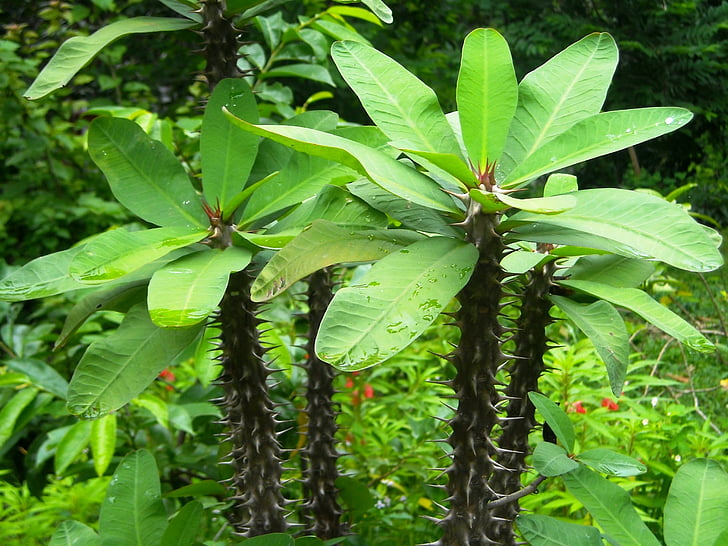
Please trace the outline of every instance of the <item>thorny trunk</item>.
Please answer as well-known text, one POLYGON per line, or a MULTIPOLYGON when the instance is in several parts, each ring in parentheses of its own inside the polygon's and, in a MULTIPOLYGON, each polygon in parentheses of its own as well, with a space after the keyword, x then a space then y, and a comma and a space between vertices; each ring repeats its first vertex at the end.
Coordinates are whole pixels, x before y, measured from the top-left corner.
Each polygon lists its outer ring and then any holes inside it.
POLYGON ((199 11, 203 18, 203 26, 201 32, 204 42, 204 46, 202 52, 206 62, 204 74, 211 91, 221 79, 239 77, 241 74, 237 67, 239 43, 237 37, 239 32, 224 15, 226 0, 204 0, 199 11))

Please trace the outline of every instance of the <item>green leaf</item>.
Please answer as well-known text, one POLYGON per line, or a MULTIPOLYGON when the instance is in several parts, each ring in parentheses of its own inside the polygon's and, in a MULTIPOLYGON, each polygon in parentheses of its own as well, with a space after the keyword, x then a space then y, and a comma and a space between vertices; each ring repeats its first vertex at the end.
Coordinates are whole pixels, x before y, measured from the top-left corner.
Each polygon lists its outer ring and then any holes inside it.
POLYGON ((336 479, 335 484, 345 504, 354 518, 358 518, 375 505, 375 499, 368 487, 364 484, 353 478, 345 476, 341 476, 336 479))
POLYGON ((388 24, 393 22, 393 18, 391 9, 381 0, 361 0, 363 4, 367 6, 381 21, 388 24))
POLYGON ((579 121, 600 112, 618 61, 618 50, 613 38, 607 33, 593 33, 565 49, 547 62, 524 77, 518 88, 518 106, 512 122, 501 164, 501 172, 507 173, 526 161, 550 140, 566 131, 579 121))
POLYGON ((227 488, 218 482, 213 480, 202 480, 185 486, 184 486, 164 494, 165 497, 179 498, 177 497, 190 497, 202 496, 225 497, 227 494, 227 488))
POLYGON ((559 406, 544 395, 534 392, 529 392, 528 395, 530 400, 554 432, 562 445, 569 453, 573 453, 575 442, 575 435, 573 426, 569 418, 566 414, 559 406))
POLYGON ((463 138, 470 160, 480 173, 485 173, 501 156, 518 100, 518 86, 509 47, 504 38, 494 29, 475 29, 465 38, 457 84, 456 97, 463 138))
POLYGON ((371 47, 352 41, 336 42, 332 47, 332 57, 343 77, 354 91, 372 120, 391 140, 407 142, 416 150, 460 155, 460 150, 452 130, 440 107, 435 93, 415 76, 392 59, 371 47))
POLYGON ((667 546, 687 546, 710 545, 719 546, 718 537, 728 529, 728 497, 725 493, 728 489, 728 474, 717 461, 705 459, 697 459, 680 466, 671 484, 664 510, 664 535, 667 546))
POLYGON ((287 534, 281 533, 269 533, 271 534, 260 535, 256 537, 245 540, 245 544, 251 546, 295 546, 295 541, 293 537, 287 534))
POLYGON ((615 305, 629 309, 690 348, 703 352, 712 352, 716 348, 699 331, 680 317, 653 299, 647 294, 641 290, 633 288, 614 287, 606 284, 580 280, 565 280, 559 281, 561 285, 581 291, 610 302, 615 305))
POLYGON ((69 269, 72 260, 83 248, 79 246, 73 248, 36 258, 10 274, 0 281, 0 300, 13 302, 41 298, 82 288, 88 286, 71 277, 69 269))
POLYGON ((583 256, 564 274, 571 280, 583 280, 602 283, 617 287, 637 287, 650 277, 656 270, 655 264, 644 260, 612 255, 603 255, 599 256, 583 256))
POLYGON ((63 399, 67 397, 68 381, 52 367, 43 361, 30 358, 22 358, 20 359, 11 359, 3 361, 3 365, 11 370, 25 374, 35 386, 39 387, 63 399))
POLYGON ((207 228, 209 221, 202 208, 199 197, 192 186, 186 171, 170 151, 161 142, 151 139, 134 121, 118 118, 101 117, 94 120, 89 128, 88 137, 89 154, 106 177, 114 195, 122 205, 146 221, 161 226, 185 226, 193 228, 207 228))
POLYGON ((231 116, 234 123, 241 127, 254 133, 291 147, 296 150, 341 163, 368 177, 386 190, 398 196, 437 210, 457 212, 454 201, 441 190, 433 180, 379 151, 351 140, 320 131, 300 127, 253 125, 231 116))
POLYGON ((343 25, 330 20, 327 20, 322 18, 311 24, 311 28, 319 31, 335 40, 355 41, 366 45, 371 46, 370 42, 360 34, 352 27, 343 25))
MULTIPOLYGON (((498 200, 512 208, 538 214, 554 214, 564 212, 576 206, 577 201, 573 195, 568 194, 539 198, 518 199, 510 197, 507 193, 495 192, 494 195, 498 200)), ((470 191, 471 196, 480 193, 486 193, 479 189, 474 189, 470 191)))
POLYGON ((280 66, 259 74, 259 78, 263 80, 270 78, 283 78, 293 77, 311 80, 323 83, 335 87, 335 84, 329 72, 324 66, 313 64, 307 64, 301 63, 299 64, 291 64, 280 66))
POLYGON ((557 476, 573 470, 578 467, 578 463, 569 457, 563 447, 549 442, 540 442, 535 448, 533 454, 533 467, 541 474, 548 477, 557 476))
POLYGON ((160 543, 167 521, 166 511, 161 500, 160 484, 156 462, 153 456, 147 450, 139 450, 125 457, 119 465, 109 485, 106 497, 102 504, 99 519, 99 531, 104 543, 109 545, 146 546, 160 543))
POLYGON ((204 511, 202 504, 196 501, 191 501, 184 505, 174 517, 170 521, 161 539, 160 546, 192 546, 199 531, 204 511))
POLYGON ((442 310, 467 282, 478 258, 478 253, 474 246, 450 238, 434 237, 410 245, 379 260, 357 284, 338 291, 324 316, 316 342, 316 352, 320 358, 340 369, 348 371, 363 369, 383 361, 405 348, 431 324, 442 310))
MULTIPOLYGON (((218 202, 221 207, 225 207, 233 197, 243 189, 256 157, 259 139, 250 133, 242 133, 239 129, 232 125, 222 111, 223 106, 235 115, 252 123, 258 123, 257 104, 248 84, 242 79, 224 79, 217 84, 206 106, 203 118, 200 139, 201 164, 203 179, 203 194, 207 203, 214 207, 218 202)), ((223 208, 223 212, 228 214, 233 212, 223 208)))
POLYGON ((604 546, 599 530, 592 526, 580 525, 567 522, 551 517, 533 514, 520 514, 515 521, 519 530, 532 546, 604 546))
POLYGON ((556 306, 560 308, 575 325, 587 335, 605 364, 612 392, 617 397, 621 395, 629 361, 629 334, 622 318, 617 310, 606 301, 600 301, 587 305, 579 304, 564 297, 552 295, 550 299, 556 306))
POLYGON ((544 186, 543 192, 543 196, 547 197, 569 193, 578 191, 578 184, 576 176, 562 173, 556 173, 549 176, 544 186))
POLYGON ((10 439, 15 430, 15 426, 22 411, 34 401, 38 392, 37 388, 29 387, 25 387, 15 393, 4 405, 0 411, 0 448, 10 439))
POLYGON ((612 153, 677 130, 692 119, 692 113, 682 108, 666 107, 653 107, 600 113, 581 120, 564 132, 536 149, 530 156, 516 166, 500 183, 501 188, 512 188, 523 185, 536 177, 607 154, 612 153))
POLYGON ((71 463, 73 463, 84 449, 88 446, 91 434, 91 422, 87 421, 79 421, 70 427, 57 446, 54 461, 54 470, 57 475, 62 475, 71 463))
POLYGON ((531 241, 589 247, 601 249, 628 257, 659 260, 679 268, 699 272, 710 271, 722 265, 722 257, 714 242, 700 225, 692 219, 682 207, 644 193, 612 188, 582 190, 568 195, 576 197, 576 206, 562 213, 550 215, 539 214, 522 211, 515 214, 501 224, 502 229, 509 229, 520 238, 531 241))
POLYGON ((272 257, 255 280, 251 288, 251 298, 255 301, 266 301, 280 294, 297 281, 320 269, 337 263, 352 262, 367 262, 377 260, 422 238, 418 233, 403 230, 353 231, 345 229, 325 220, 315 220, 312 225, 272 257))
POLYGON ((562 476, 569 492, 577 498, 585 507, 607 535, 621 546, 660 546, 659 542, 649 530, 632 505, 628 493, 618 485, 609 481, 580 464, 577 469, 562 476))
POLYGON ((70 273, 74 278, 89 284, 106 282, 131 273, 176 249, 198 242, 208 235, 207 231, 190 232, 189 228, 167 227, 132 232, 121 229, 105 232, 92 240, 74 257, 70 265, 70 273))
POLYGON ((117 422, 115 414, 108 414, 92 422, 90 440, 94 469, 98 476, 102 476, 106 471, 115 453, 117 422))
POLYGON ((420 164, 428 170, 432 170, 433 165, 438 168, 453 176, 460 185, 461 189, 468 187, 476 187, 479 183, 475 175, 461 158, 454 154, 423 151, 413 149, 409 142, 395 142, 389 143, 393 146, 408 154, 414 161, 420 164))
POLYGON ((51 538, 48 546, 101 546, 101 540, 95 531, 83 523, 76 521, 63 521, 51 538))
POLYGON ((577 454, 576 459, 583 463, 588 465, 597 471, 615 476, 626 477, 634 476, 645 473, 647 469, 643 464, 633 458, 613 451, 605 448, 597 448, 577 454))
POLYGON ((196 1, 190 0, 158 0, 163 4, 179 14, 199 24, 203 23, 203 17, 197 10, 198 5, 197 5, 196 1))
POLYGON ((523 250, 516 250, 506 255, 501 261, 501 266, 505 272, 518 275, 525 273, 536 267, 540 266, 547 262, 556 259, 552 255, 539 252, 523 250))
POLYGON ((221 300, 227 286, 230 273, 244 269, 250 262, 252 254, 249 250, 232 246, 222 250, 207 250, 187 255, 164 266, 154 274, 149 284, 147 301, 152 322, 158 326, 175 328, 191 326, 204 320, 213 312, 221 300))
POLYGON ((343 17, 350 17, 363 20, 376 25, 382 26, 379 18, 370 11, 366 9, 358 7, 342 6, 331 6, 325 11, 329 14, 332 14, 343 17))
POLYGON ((69 411, 87 418, 97 418, 122 406, 138 395, 198 337, 202 327, 163 329, 153 325, 145 307, 141 304, 131 309, 117 331, 105 338, 92 344, 82 358, 76 369, 69 386, 68 399, 69 411))
POLYGON ((43 97, 64 86, 105 47, 117 39, 130 34, 173 31, 193 27, 196 23, 187 19, 150 17, 136 17, 115 22, 103 27, 89 36, 79 36, 73 37, 64 42, 53 57, 36 78, 24 95, 26 99, 35 100, 43 97))

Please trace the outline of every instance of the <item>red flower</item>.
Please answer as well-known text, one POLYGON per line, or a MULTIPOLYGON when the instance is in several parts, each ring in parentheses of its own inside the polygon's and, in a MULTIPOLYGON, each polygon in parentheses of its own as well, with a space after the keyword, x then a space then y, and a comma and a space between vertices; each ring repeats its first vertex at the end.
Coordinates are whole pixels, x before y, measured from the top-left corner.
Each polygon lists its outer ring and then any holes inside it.
POLYGON ((572 404, 575 412, 577 413, 584 414, 588 411, 583 407, 582 401, 577 401, 572 404))
POLYGON ((366 384, 364 388, 364 398, 370 399, 374 397, 374 391, 373 387, 369 384, 366 384))
POLYGON ((164 369, 159 375, 159 378, 169 382, 173 382, 177 379, 173 372, 168 369, 164 369))
POLYGON ((352 379, 349 377, 346 379, 345 388, 353 388, 354 384, 352 379))
POLYGON ((619 409, 619 407, 617 403, 613 401, 609 398, 603 398, 601 402, 601 406, 606 408, 611 411, 614 411, 619 409))

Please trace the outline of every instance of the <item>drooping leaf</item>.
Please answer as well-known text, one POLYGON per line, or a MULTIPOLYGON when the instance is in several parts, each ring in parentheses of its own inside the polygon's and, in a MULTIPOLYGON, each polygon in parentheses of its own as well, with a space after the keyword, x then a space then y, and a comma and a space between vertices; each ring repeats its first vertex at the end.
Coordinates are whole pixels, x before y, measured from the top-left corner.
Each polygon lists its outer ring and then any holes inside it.
POLYGON ((347 507, 355 517, 363 514, 368 510, 375 505, 376 500, 367 486, 355 479, 347 476, 341 476, 335 482, 336 486, 340 493, 344 502, 347 507))
POLYGON ((414 150, 409 142, 390 142, 395 147, 408 154, 409 157, 429 170, 434 171, 433 166, 451 175, 459 184, 462 191, 467 187, 474 187, 478 185, 478 181, 475 175, 464 161, 457 155, 450 153, 442 153, 414 150))
POLYGON ((550 299, 556 306, 560 308, 575 325, 587 335, 605 364, 611 389, 615 396, 620 396, 623 386, 629 361, 629 335, 623 320, 617 310, 606 301, 598 301, 588 305, 579 304, 565 297, 551 295, 550 299))
POLYGON ((606 448, 596 448, 578 454, 576 458, 583 463, 600 472, 616 476, 624 477, 635 476, 646 472, 647 468, 643 464, 631 457, 618 453, 606 448))
MULTIPOLYGON (((554 214, 563 212, 573 208, 576 204, 576 200, 573 195, 566 194, 540 198, 516 199, 505 193, 497 192, 493 194, 497 199, 509 207, 533 213, 542 214, 554 214)), ((488 193, 478 189, 471 189, 470 194, 474 199, 478 200, 478 196, 488 193)))
POLYGON ((221 300, 227 286, 230 273, 241 270, 247 266, 253 256, 249 250, 233 246, 222 250, 215 249, 193 253, 165 265, 154 274, 149 284, 147 302, 152 322, 158 326, 175 328, 192 326, 206 319, 215 309, 221 300))
POLYGON ((655 263, 646 261, 614 255, 582 256, 566 273, 570 280, 583 280, 607 284, 617 287, 626 287, 631 288, 636 287, 649 278, 655 271, 655 263))
POLYGON ((311 24, 311 28, 319 31, 335 40, 342 40, 359 42, 371 46, 371 42, 370 42, 350 25, 344 25, 329 19, 322 18, 311 24))
POLYGON ((72 277, 68 271, 72 260, 83 248, 79 246, 73 248, 36 258, 10 274, 0 281, 0 300, 13 302, 41 298, 83 288, 87 286, 72 277))
POLYGON ((110 483, 100 511, 99 522, 99 530, 104 544, 115 544, 133 546, 148 546, 154 544, 159 544, 167 524, 167 517, 161 498, 161 491, 157 465, 153 456, 147 450, 140 450, 127 455, 118 466, 110 483))
POLYGON ((197 501, 191 501, 184 505, 174 517, 170 521, 161 539, 160 546, 192 546, 195 542, 195 537, 198 534, 204 511, 202 504, 197 501))
POLYGON ((73 37, 64 42, 53 57, 36 78, 24 95, 29 100, 39 99, 64 86, 105 47, 117 39, 130 34, 172 31, 184 29, 195 26, 195 22, 188 19, 151 17, 136 17, 114 22, 103 27, 89 36, 79 36, 73 37))
POLYGON ((599 530, 594 527, 566 522, 555 518, 534 514, 520 514, 515 521, 519 530, 532 546, 604 546, 599 530))
POLYGON ((345 138, 315 130, 300 127, 253 125, 232 116, 233 123, 254 133, 291 147, 296 150, 341 163, 368 177, 383 188, 398 196, 437 210, 457 212, 453 200, 442 191, 433 180, 381 152, 345 138))
POLYGON ((101 546, 101 539, 95 531, 86 525, 77 521, 70 520, 62 522, 51 538, 48 546, 101 546))
POLYGON ((63 399, 66 398, 68 383, 64 377, 54 368, 45 362, 37 359, 24 357, 26 358, 21 358, 4 360, 3 365, 9 369, 17 372, 21 372, 29 378, 35 386, 39 387, 63 399))
POLYGON ((390 8, 381 0, 362 0, 362 3, 368 7, 381 21, 388 24, 393 22, 392 12, 390 8))
POLYGON ((705 544, 717 546, 724 543, 718 541, 720 536, 728 530, 728 497, 725 493, 728 489, 728 473, 723 469, 718 461, 705 459, 696 459, 681 466, 672 481, 664 510, 664 535, 667 546, 696 546, 705 544))
POLYGON ((198 337, 201 327, 167 329, 159 328, 152 323, 147 311, 143 304, 131 309, 116 332, 105 338, 92 344, 81 359, 69 385, 68 402, 69 411, 87 418, 97 418, 122 406, 138 395, 198 337))
POLYGON ((255 280, 251 288, 251 298, 255 301, 269 300, 284 291, 297 281, 320 269, 337 263, 374 261, 415 242, 423 237, 419 233, 403 230, 381 230, 353 231, 343 228, 324 220, 317 220, 290 243, 274 255, 255 280))
POLYGON ((195 1, 187 0, 158 0, 164 5, 187 18, 199 24, 203 23, 203 17, 197 10, 197 5, 195 1))
POLYGON ((281 65, 262 73, 258 76, 263 80, 269 78, 295 77, 319 82, 335 87, 335 84, 328 70, 323 66, 316 64, 297 63, 293 64, 281 65))
POLYGON ((122 205, 146 221, 161 226, 186 226, 192 228, 207 228, 209 222, 200 203, 200 199, 191 184, 188 176, 181 164, 163 144, 149 137, 136 123, 127 119, 100 117, 92 122, 88 134, 89 154, 106 177, 114 195, 122 205))
POLYGON ((70 268, 71 275, 80 281, 91 284, 103 283, 131 273, 176 249, 199 241, 208 235, 207 231, 191 232, 189 228, 167 227, 132 232, 122 229, 118 229, 103 233, 84 246, 71 261, 70 268))
POLYGON ((547 197, 569 193, 578 191, 578 184, 576 176, 563 173, 554 173, 548 177, 544 186, 543 193, 544 197, 547 197))
POLYGON ((258 123, 258 113, 256 101, 249 86, 245 80, 239 79, 224 79, 217 84, 206 106, 203 118, 200 140, 201 163, 203 179, 203 194, 208 204, 214 207, 218 202, 224 213, 232 213, 225 208, 233 197, 243 189, 250 172, 257 153, 259 139, 253 134, 242 132, 231 124, 222 111, 223 105, 235 115, 252 123, 258 123))
POLYGON ((25 387, 18 391, 5 403, 0 411, 0 448, 10 439, 15 430, 16 424, 23 410, 34 401, 38 393, 38 389, 31 387, 25 387))
POLYGON ((533 467, 541 474, 548 477, 557 476, 573 470, 578 467, 578 463, 569 457, 563 447, 549 442, 540 442, 535 448, 533 454, 533 467))
POLYGON ((581 291, 610 302, 615 305, 627 308, 640 316, 644 319, 691 348, 703 352, 710 352, 715 349, 712 343, 691 325, 683 319, 653 299, 643 291, 635 288, 628 288, 616 287, 605 284, 580 280, 567 280, 558 282, 564 286, 581 291))
POLYGON ((594 158, 624 149, 679 129, 692 119, 692 113, 682 108, 666 107, 655 107, 600 113, 586 118, 578 122, 563 133, 537 148, 530 156, 513 168, 499 185, 504 188, 512 188, 520 186, 537 177, 594 158))
POLYGON ((569 194, 576 198, 576 206, 558 214, 546 215, 520 211, 501 224, 502 228, 510 230, 515 236, 529 241, 589 247, 605 250, 628 257, 659 260, 673 266, 691 271, 710 271, 722 265, 722 257, 715 244, 702 227, 689 216, 682 207, 643 193, 612 188, 583 190, 569 194))
POLYGON ((573 425, 563 409, 544 395, 534 392, 529 392, 528 395, 530 400, 554 432, 562 446, 570 453, 574 451, 575 435, 573 425))
POLYGON ((91 434, 91 422, 82 420, 77 422, 69 428, 57 446, 54 459, 54 472, 58 475, 62 475, 71 463, 73 463, 80 454, 88 445, 91 434))
POLYGON ((504 38, 495 29, 480 29, 473 31, 465 38, 457 84, 456 96, 463 137, 470 161, 480 173, 485 173, 488 167, 495 164, 501 156, 518 100, 518 86, 509 47, 504 38))
POLYGON ((506 255, 501 261, 501 266, 505 272, 518 275, 525 273, 534 268, 542 265, 556 258, 552 255, 539 252, 523 250, 516 250, 506 255))
POLYGON ((593 33, 570 46, 524 77, 518 88, 518 104, 505 147, 505 151, 500 165, 502 172, 506 174, 525 161, 545 144, 583 119, 600 112, 618 61, 618 50, 613 38, 608 33, 593 33))
POLYGON ((620 486, 607 480, 583 465, 579 465, 574 471, 564 474, 562 478, 568 489, 586 508, 608 536, 614 539, 622 546, 660 546, 659 542, 641 519, 631 503, 629 494, 620 486))
POLYGON ((420 241, 387 256, 377 262, 358 284, 338 290, 323 319, 316 343, 316 351, 319 357, 340 369, 348 371, 363 369, 383 361, 405 348, 433 322, 440 312, 468 281, 478 257, 475 247, 457 240, 441 237, 434 237, 420 241))
POLYGON ((91 450, 93 457, 93 466, 98 476, 102 476, 106 471, 115 453, 117 424, 116 414, 111 413, 91 422, 90 442, 91 450))
POLYGON ((335 43, 332 47, 332 57, 343 77, 354 91, 372 120, 392 140, 410 143, 415 150, 459 155, 460 151, 451 128, 444 115, 434 92, 410 72, 389 57, 373 48, 358 42, 345 41, 335 43))

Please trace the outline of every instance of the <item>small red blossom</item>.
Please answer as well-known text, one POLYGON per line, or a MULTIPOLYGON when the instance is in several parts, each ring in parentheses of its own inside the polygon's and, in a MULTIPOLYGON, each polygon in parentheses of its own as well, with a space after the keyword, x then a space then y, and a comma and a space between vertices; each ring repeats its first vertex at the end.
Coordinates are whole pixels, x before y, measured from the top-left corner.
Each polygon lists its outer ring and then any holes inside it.
POLYGON ((586 414, 586 410, 583 406, 582 401, 577 401, 572 404, 573 409, 574 408, 575 413, 586 414))
POLYGON ((160 372, 159 377, 159 378, 169 382, 173 382, 176 381, 176 377, 174 373, 168 369, 165 369, 160 372))
POLYGON ((614 411, 619 409, 619 405, 615 402, 609 398, 603 398, 601 402, 601 406, 606 408, 611 411, 614 411))
POLYGON ((352 379, 350 377, 346 379, 345 388, 353 388, 354 384, 352 379))
POLYGON ((370 399, 374 397, 374 391, 373 387, 369 384, 366 384, 364 388, 364 398, 370 399))

